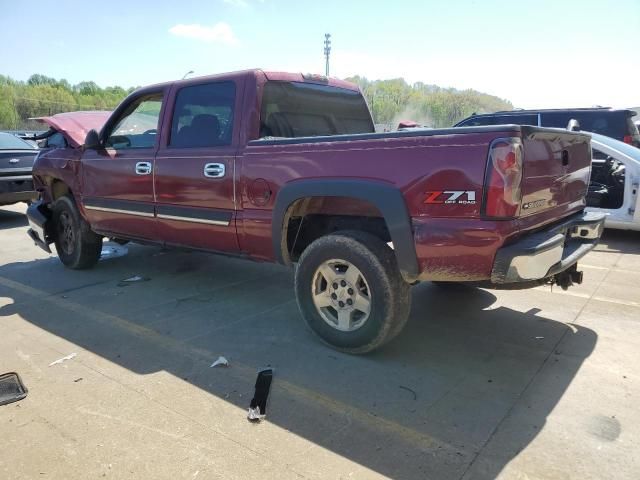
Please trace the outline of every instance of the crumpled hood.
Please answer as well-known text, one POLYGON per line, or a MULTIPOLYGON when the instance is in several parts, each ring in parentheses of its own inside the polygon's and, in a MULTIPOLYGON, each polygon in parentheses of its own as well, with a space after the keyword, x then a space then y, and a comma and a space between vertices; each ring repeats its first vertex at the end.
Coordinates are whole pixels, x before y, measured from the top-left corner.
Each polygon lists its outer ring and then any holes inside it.
POLYGON ((47 117, 38 117, 33 119, 48 125, 63 134, 67 140, 70 146, 76 148, 83 145, 87 134, 91 129, 100 130, 112 112, 108 111, 77 111, 57 114, 47 117))

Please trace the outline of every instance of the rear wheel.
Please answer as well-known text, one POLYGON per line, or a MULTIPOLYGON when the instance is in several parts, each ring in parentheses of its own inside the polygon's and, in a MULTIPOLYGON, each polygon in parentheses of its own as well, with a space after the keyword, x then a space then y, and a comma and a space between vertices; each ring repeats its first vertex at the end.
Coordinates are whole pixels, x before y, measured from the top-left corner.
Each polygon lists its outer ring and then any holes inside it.
POLYGON ((92 231, 86 221, 82 218, 72 197, 64 196, 56 200, 53 209, 54 237, 57 254, 64 265, 73 269, 85 269, 90 268, 96 264, 100 257, 102 246, 102 237, 92 231))
POLYGON ((350 353, 366 353, 381 346, 396 336, 402 329, 408 318, 410 306, 410 287, 402 278, 398 269, 394 253, 383 241, 368 233, 345 231, 322 237, 309 245, 304 251, 299 261, 295 277, 295 289, 300 310, 308 326, 325 342, 334 348, 350 353))

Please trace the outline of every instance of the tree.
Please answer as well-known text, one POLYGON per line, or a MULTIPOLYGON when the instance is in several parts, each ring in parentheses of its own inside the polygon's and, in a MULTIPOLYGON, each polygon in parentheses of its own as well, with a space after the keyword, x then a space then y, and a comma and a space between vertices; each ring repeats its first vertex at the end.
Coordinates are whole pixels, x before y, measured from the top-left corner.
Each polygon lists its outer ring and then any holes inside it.
POLYGON ((27 80, 27 84, 31 86, 46 85, 55 85, 58 83, 56 79, 40 74, 34 74, 27 80))
POLYGON ((81 82, 73 87, 66 79, 57 79, 40 74, 34 74, 26 81, 17 81, 8 76, 0 75, 0 129, 39 129, 43 126, 28 119, 32 118, 51 115, 62 112, 82 110, 113 110, 127 94, 128 90, 117 86, 102 89, 94 82, 81 82))
POLYGON ((441 87, 420 82, 408 85, 404 79, 381 80, 371 81, 363 77, 356 76, 346 79, 359 85, 367 100, 376 124, 385 124, 387 128, 395 128, 399 120, 405 120, 410 119, 427 126, 436 127, 449 127, 475 112, 480 113, 486 113, 501 110, 511 110, 513 107, 511 103, 500 98, 472 90, 466 90, 446 89, 441 87))
POLYGON ((94 95, 98 94, 101 90, 99 86, 95 82, 91 81, 84 81, 79 83, 74 86, 74 90, 78 92, 82 95, 94 95))
MULTIPOLYGON (((410 85, 402 78, 372 81, 359 75, 348 79, 360 86, 366 98, 376 123, 384 124, 385 128, 394 129, 400 120, 413 120, 424 125, 434 127, 448 127, 474 112, 482 113, 513 109, 511 102, 473 90, 462 91, 419 82, 410 85)), ((137 87, 124 88, 117 86, 102 88, 93 81, 84 81, 72 86, 66 79, 57 79, 40 74, 34 74, 26 81, 17 81, 8 76, 0 75, 0 129, 42 128, 28 119, 62 112, 82 110, 112 110, 137 87)))

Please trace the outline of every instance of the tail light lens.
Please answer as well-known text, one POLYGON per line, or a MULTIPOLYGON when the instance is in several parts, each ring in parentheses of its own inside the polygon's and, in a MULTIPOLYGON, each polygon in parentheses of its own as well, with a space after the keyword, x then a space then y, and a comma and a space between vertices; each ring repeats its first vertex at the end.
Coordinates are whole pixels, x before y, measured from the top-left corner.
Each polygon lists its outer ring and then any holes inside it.
POLYGON ((515 137, 494 140, 491 145, 487 165, 484 211, 485 215, 492 217, 512 218, 518 215, 521 202, 521 187, 523 172, 523 150, 521 140, 515 137))
POLYGON ((623 138, 624 143, 631 144, 633 144, 633 136, 629 135, 625 135, 623 138))

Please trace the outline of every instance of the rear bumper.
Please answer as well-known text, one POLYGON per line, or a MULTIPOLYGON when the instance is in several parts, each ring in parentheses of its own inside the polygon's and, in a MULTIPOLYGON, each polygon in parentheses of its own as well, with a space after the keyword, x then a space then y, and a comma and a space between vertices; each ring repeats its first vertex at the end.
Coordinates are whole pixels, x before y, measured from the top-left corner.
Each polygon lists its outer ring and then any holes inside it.
POLYGON ((604 228, 605 214, 593 212, 582 212, 567 218, 563 221, 544 230, 524 237, 514 243, 499 249, 496 254, 491 275, 491 282, 495 284, 508 284, 533 281, 551 277, 570 268, 597 245, 604 228))
POLYGON ((26 175, 0 177, 0 205, 3 205, 15 203, 23 201, 31 201, 37 199, 37 194, 34 190, 33 181, 30 174, 26 175))
POLYGON ((37 246, 49 253, 52 253, 49 245, 52 241, 50 231, 51 222, 50 219, 50 213, 46 208, 41 199, 28 207, 27 212, 27 216, 30 228, 27 233, 37 246))

